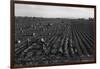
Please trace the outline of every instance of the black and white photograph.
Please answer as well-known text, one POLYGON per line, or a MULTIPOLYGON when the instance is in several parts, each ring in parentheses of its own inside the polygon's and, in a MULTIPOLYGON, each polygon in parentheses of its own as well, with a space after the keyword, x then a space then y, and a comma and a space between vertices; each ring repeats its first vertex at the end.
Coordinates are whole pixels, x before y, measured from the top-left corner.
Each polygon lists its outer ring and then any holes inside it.
POLYGON ((77 64, 86 63, 90 63, 95 62, 96 58, 95 49, 96 49, 95 44, 96 40, 95 27, 96 20, 95 22, 95 9, 94 7, 74 6, 65 6, 55 5, 39 4, 18 3, 14 3, 14 21, 15 27, 14 36, 15 34, 14 44, 13 48, 14 48, 14 57, 14 66, 17 67, 21 67, 30 65, 34 67, 35 66, 40 66, 59 65, 63 65, 72 64, 79 63, 77 64))

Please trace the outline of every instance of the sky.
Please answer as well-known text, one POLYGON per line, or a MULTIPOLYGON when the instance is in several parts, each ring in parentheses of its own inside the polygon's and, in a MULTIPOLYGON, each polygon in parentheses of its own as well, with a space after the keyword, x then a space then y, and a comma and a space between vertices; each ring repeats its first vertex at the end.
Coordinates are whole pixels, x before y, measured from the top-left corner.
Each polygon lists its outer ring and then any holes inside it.
POLYGON ((67 7, 62 6, 64 7, 59 6, 55 6, 45 5, 36 5, 22 4, 15 4, 15 16, 22 16, 35 17, 39 17, 54 18, 94 18, 94 8, 89 8, 75 7, 68 7, 66 6, 67 7))

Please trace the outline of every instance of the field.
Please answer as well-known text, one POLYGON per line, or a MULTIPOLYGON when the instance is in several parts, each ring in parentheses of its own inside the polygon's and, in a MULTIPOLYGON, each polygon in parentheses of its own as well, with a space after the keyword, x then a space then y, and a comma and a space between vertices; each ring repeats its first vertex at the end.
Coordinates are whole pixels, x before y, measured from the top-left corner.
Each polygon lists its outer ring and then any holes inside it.
POLYGON ((51 18, 33 17, 15 17, 15 64, 18 65, 37 65, 60 64, 68 63, 73 62, 89 62, 94 61, 95 57, 95 35, 94 24, 94 20, 92 18, 88 19, 77 19, 59 18, 51 18))

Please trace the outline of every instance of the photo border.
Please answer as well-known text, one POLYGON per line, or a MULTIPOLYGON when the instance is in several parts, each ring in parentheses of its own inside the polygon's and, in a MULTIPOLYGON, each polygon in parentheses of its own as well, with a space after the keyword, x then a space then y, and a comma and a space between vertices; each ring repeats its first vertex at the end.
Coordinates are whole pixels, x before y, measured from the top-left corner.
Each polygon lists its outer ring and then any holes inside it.
POLYGON ((96 6, 94 5, 89 5, 75 4, 71 4, 57 3, 43 2, 29 1, 17 1, 11 0, 10 5, 10 9, 11 7, 10 12, 10 19, 11 17, 10 22, 10 32, 11 30, 10 35, 10 68, 22 68, 37 67, 42 67, 53 66, 68 65, 84 64, 96 63, 96 6), (14 5, 17 4, 28 4, 43 5, 55 6, 59 6, 62 7, 60 6, 65 7, 77 7, 90 8, 94 8, 94 22, 95 20, 94 27, 94 33, 95 31, 94 36, 94 47, 95 47, 94 51, 95 59, 94 57, 95 60, 94 61, 86 62, 71 62, 67 63, 69 62, 63 64, 59 64, 45 65, 39 65, 35 66, 37 65, 33 66, 35 65, 30 65, 16 66, 14 63, 14 59, 15 59, 14 54, 14 50, 15 48, 14 47, 15 43, 14 45, 15 35, 15 15, 14 17, 15 10, 15 6, 14 5))

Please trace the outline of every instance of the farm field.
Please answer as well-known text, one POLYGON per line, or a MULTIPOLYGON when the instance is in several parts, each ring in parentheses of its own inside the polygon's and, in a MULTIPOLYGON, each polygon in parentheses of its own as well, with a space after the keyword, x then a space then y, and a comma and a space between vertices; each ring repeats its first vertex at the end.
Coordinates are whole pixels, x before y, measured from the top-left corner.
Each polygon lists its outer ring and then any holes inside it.
POLYGON ((15 53, 15 64, 18 65, 39 65, 58 64, 62 64, 74 62, 90 62, 95 60, 95 35, 94 20, 92 19, 77 19, 59 18, 51 18, 33 17, 15 17, 15 45, 14 49, 15 53))

